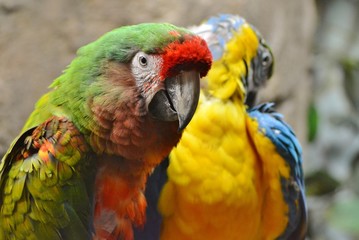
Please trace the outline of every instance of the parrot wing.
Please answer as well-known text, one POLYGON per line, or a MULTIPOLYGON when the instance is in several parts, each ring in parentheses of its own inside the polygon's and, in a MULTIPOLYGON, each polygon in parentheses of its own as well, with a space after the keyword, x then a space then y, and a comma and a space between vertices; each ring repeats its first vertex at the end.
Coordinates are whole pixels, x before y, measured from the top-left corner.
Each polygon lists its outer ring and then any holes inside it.
POLYGON ((283 121, 283 116, 275 111, 273 103, 264 103, 249 110, 249 115, 257 120, 259 124, 259 128, 263 130, 264 134, 269 138, 276 147, 277 151, 286 162, 290 169, 290 178, 288 179, 282 178, 282 187, 283 195, 289 207, 289 214, 288 212, 289 221, 288 225, 284 233, 282 234, 281 239, 304 239, 307 227, 307 209, 305 199, 304 184, 302 166, 302 149, 295 135, 290 126, 283 121))
POLYGON ((90 177, 91 170, 87 169, 91 159, 84 139, 72 122, 65 118, 52 117, 42 124, 25 131, 13 143, 1 162, 0 169, 0 185, 1 189, 0 206, 0 239, 90 239, 93 231, 89 222, 91 212, 90 207, 90 200, 93 196, 89 196, 84 183, 85 175, 90 177), (88 171, 87 175, 83 174, 80 178, 80 172, 88 171))

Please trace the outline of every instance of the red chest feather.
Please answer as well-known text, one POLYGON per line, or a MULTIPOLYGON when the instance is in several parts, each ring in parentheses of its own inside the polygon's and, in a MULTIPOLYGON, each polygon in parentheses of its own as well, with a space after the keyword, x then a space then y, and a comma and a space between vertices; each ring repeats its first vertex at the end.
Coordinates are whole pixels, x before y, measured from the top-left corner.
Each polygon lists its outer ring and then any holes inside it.
POLYGON ((143 194, 146 178, 147 180, 147 171, 141 171, 143 174, 130 175, 126 172, 135 172, 130 168, 134 166, 128 166, 118 163, 113 163, 117 159, 110 160, 112 161, 102 160, 105 164, 101 164, 99 171, 96 177, 96 186, 95 205, 94 222, 96 233, 96 239, 117 239, 121 236, 121 239, 129 240, 133 239, 133 226, 140 226, 144 224, 145 220, 146 201, 143 194), (121 164, 121 170, 119 168, 121 164))

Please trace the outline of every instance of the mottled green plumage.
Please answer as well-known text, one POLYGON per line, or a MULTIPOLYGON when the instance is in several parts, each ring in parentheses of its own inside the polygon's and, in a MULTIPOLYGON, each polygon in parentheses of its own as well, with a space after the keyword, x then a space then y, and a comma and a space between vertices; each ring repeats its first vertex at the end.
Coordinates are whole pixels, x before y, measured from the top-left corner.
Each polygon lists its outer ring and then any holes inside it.
MULTIPOLYGON (((98 81, 101 76, 101 71, 104 64, 108 61, 129 62, 136 52, 140 50, 149 54, 154 53, 161 53, 166 45, 171 42, 178 39, 178 36, 169 34, 164 35, 157 32, 169 32, 173 31, 181 34, 189 34, 187 29, 176 27, 170 24, 157 24, 147 23, 133 26, 122 27, 114 30, 104 35, 94 42, 80 48, 77 53, 77 57, 73 60, 64 73, 51 84, 50 89, 59 88, 57 91, 46 94, 38 101, 36 108, 27 121, 23 129, 24 130, 37 125, 42 122, 53 114, 60 115, 68 113, 74 114, 74 121, 81 121, 90 114, 88 109, 81 109, 73 99, 85 98, 89 95, 96 95, 101 94, 102 90, 99 86, 94 86, 92 82, 98 81), (57 107, 65 104, 69 101, 69 106, 65 107, 57 107), (92 85, 90 89, 88 87, 92 85)), ((91 121, 83 125, 90 124, 91 126, 91 121)))
MULTIPOLYGON (((0 163, 0 240, 15 239, 69 239, 116 238, 132 239, 132 224, 140 224, 144 222, 143 212, 146 205, 142 192, 148 175, 159 162, 179 140, 180 135, 177 131, 180 122, 172 120, 174 113, 180 115, 182 110, 167 103, 183 100, 173 92, 174 101, 170 100, 167 94, 157 94, 166 91, 169 86, 180 84, 181 77, 185 76, 189 86, 208 71, 211 61, 209 51, 203 40, 191 34, 187 30, 168 24, 141 24, 119 28, 108 33, 96 41, 79 49, 76 57, 61 76, 52 83, 51 90, 40 99, 24 127, 23 132, 12 144, 0 163), (168 63, 163 56, 174 50, 177 61, 168 63), (156 118, 158 112, 157 108, 171 108, 167 113, 160 112, 160 120, 156 118), (149 114, 149 104, 156 98, 156 104, 151 105, 154 115, 149 114), (171 70, 172 78, 164 73, 164 65, 171 70), (107 202, 109 192, 116 201, 107 202), (114 218, 110 223, 106 222, 108 217, 114 218), (186 71, 191 74, 181 75, 186 71), (101 190, 110 188, 108 192, 101 190)), ((190 93, 190 108, 194 109, 199 99, 190 93)), ((185 110, 185 125, 194 114, 185 110)))
POLYGON ((0 239, 64 239, 60 234, 59 230, 66 232, 74 226, 81 226, 72 233, 77 233, 66 239, 90 239, 91 233, 84 225, 90 226, 89 219, 91 213, 90 206, 90 200, 92 196, 88 195, 84 181, 86 177, 95 174, 91 168, 94 164, 94 158, 90 157, 88 148, 82 136, 71 122, 66 119, 54 117, 39 126, 35 129, 31 129, 25 132, 2 160, 0 183, 3 189, 1 202, 0 233, 0 239))

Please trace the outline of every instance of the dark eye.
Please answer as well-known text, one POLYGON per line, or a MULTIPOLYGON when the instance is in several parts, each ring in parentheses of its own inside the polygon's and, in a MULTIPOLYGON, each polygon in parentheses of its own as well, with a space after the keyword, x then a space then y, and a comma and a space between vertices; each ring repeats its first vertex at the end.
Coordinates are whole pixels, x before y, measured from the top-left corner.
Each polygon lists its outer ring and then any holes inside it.
POLYGON ((269 53, 264 53, 262 57, 262 65, 265 66, 269 66, 267 65, 271 64, 271 57, 269 53))
POLYGON ((140 56, 139 57, 139 62, 141 66, 146 67, 148 63, 147 57, 142 55, 140 56))

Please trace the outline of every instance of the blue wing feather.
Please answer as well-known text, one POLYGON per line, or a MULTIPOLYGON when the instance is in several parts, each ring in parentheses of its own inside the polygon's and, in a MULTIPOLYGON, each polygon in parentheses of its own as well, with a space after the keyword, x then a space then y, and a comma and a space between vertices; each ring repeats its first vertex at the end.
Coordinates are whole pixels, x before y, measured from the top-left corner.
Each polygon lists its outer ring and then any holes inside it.
POLYGON ((302 149, 293 131, 289 125, 283 121, 283 116, 280 114, 274 111, 274 103, 264 103, 249 110, 249 115, 258 121, 260 130, 269 138, 276 147, 278 152, 290 167, 291 178, 289 179, 282 178, 282 189, 285 199, 289 206, 289 223, 287 228, 280 238, 281 239, 304 239, 307 226, 307 209, 305 201, 304 184, 302 166, 302 149))

